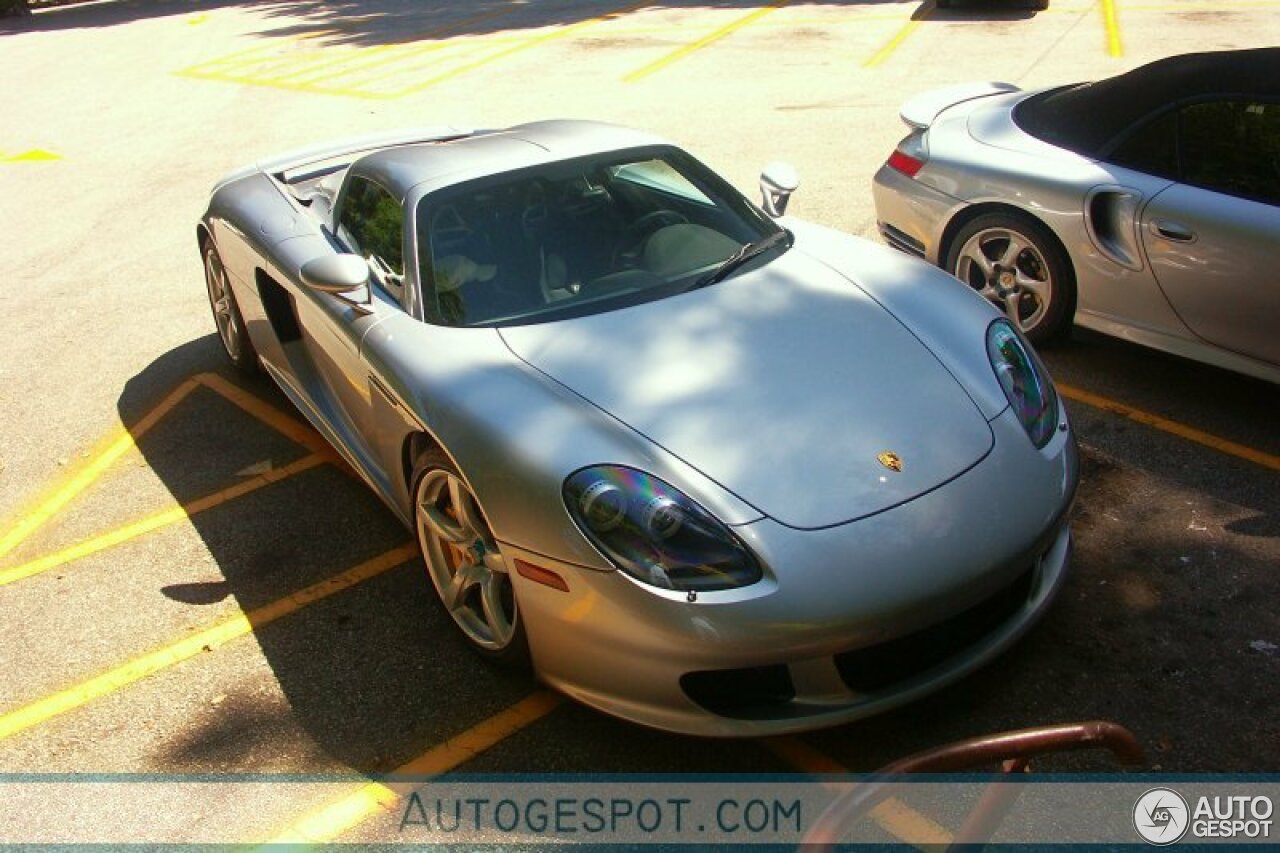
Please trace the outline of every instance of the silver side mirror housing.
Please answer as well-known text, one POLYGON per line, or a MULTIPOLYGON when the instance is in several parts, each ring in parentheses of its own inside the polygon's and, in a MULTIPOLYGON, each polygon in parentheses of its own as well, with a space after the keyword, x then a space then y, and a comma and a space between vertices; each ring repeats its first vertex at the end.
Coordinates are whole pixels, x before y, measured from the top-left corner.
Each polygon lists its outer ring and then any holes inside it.
POLYGON ((759 177, 759 184, 763 199, 763 207, 766 213, 775 218, 784 215, 791 195, 798 187, 800 182, 798 173, 792 164, 778 161, 767 164, 759 177))
POLYGON ((347 294, 367 285, 370 273, 368 262, 358 255, 344 253, 316 258, 302 265, 300 269, 300 276, 304 284, 313 289, 332 294, 347 294))

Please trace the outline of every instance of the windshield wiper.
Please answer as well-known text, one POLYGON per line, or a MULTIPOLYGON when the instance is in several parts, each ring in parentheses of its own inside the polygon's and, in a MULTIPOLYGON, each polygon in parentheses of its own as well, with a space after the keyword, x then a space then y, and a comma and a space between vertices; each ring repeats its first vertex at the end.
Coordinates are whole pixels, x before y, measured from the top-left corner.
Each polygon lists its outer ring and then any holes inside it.
POLYGON ((722 262, 718 267, 698 280, 690 289, 704 287, 721 281, 745 263, 780 244, 785 243, 788 249, 792 245, 794 238, 790 230, 782 229, 761 239, 745 244, 722 262))

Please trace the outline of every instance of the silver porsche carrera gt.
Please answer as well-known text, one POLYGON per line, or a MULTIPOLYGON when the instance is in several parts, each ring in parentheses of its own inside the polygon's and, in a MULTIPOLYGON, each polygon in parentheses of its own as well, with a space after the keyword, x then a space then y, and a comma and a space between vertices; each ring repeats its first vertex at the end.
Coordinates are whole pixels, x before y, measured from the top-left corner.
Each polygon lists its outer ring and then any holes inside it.
POLYGON ((480 655, 531 666, 543 680, 592 707, 662 729, 709 735, 774 734, 852 720, 922 696, 993 659, 1042 615, 1063 582, 1071 548, 1067 514, 1077 483, 1076 444, 1051 382, 1019 331, 984 299, 927 264, 865 241, 781 215, 796 177, 782 164, 765 170, 765 214, 683 150, 647 134, 590 122, 542 122, 492 132, 440 131, 342 144, 265 161, 219 182, 197 233, 214 319, 229 358, 242 371, 262 367, 417 536, 430 580, 457 627, 480 655))
POLYGON ((965 85, 923 94, 904 105, 900 115, 911 130, 873 179, 879 231, 889 244, 938 264, 1002 307, 1034 344, 1050 341, 1076 324, 1165 351, 1280 383, 1280 287, 1275 276, 1276 246, 1280 244, 1280 47, 1175 56, 1099 82, 1026 92, 1004 83, 965 85))

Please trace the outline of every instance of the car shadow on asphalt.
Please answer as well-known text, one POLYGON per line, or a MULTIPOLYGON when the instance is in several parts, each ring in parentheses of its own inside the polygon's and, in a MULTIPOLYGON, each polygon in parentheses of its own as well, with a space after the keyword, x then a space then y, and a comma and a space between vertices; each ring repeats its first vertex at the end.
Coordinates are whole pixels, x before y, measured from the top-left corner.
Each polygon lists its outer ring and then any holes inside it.
MULTIPOLYGON (((265 700, 252 684, 223 696, 214 714, 192 722, 188 730, 159 744, 154 760, 165 772, 259 771, 326 772, 347 768, 366 773, 387 772, 516 703, 538 688, 531 677, 482 662, 459 637, 432 590, 417 554, 388 570, 255 630, 253 638, 287 703, 265 700)), ((199 609, 233 597, 240 612, 251 612, 411 542, 409 532, 346 466, 323 464, 190 516, 190 522, 222 574, 221 580, 190 576, 177 564, 159 592, 191 607, 199 624, 199 609)), ((202 384, 136 442, 144 458, 178 503, 188 504, 206 494, 306 457, 308 450, 202 384)), ((786 769, 774 755, 747 741, 707 741, 650 731, 576 707, 567 710, 572 728, 600 734, 597 746, 579 744, 571 751, 537 736, 538 723, 519 741, 527 747, 501 754, 502 772, 600 771, 661 772, 779 772, 786 769)), ((167 352, 127 383, 117 405, 123 423, 135 424, 185 380, 214 373, 302 424, 303 419, 268 378, 239 376, 221 367, 225 361, 217 335, 210 335, 167 352)))

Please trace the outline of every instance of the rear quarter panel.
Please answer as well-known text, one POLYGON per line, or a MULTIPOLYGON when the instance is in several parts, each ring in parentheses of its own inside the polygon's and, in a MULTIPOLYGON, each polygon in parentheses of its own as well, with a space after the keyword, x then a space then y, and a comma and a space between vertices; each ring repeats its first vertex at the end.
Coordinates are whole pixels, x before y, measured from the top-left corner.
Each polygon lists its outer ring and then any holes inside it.
POLYGON ((1028 136, 1013 123, 1008 107, 1017 99, 1001 99, 1002 103, 979 102, 948 111, 929 131, 929 161, 916 179, 966 203, 945 226, 938 259, 944 265, 953 239, 963 225, 984 212, 1015 211, 1038 220, 1055 235, 1070 259, 1077 283, 1077 311, 1126 318, 1142 327, 1185 335, 1185 329, 1159 288, 1146 262, 1136 269, 1126 268, 1099 250, 1089 233, 1085 200, 1094 189, 1120 186, 1137 191, 1146 202, 1170 182, 1083 157, 1028 136))

